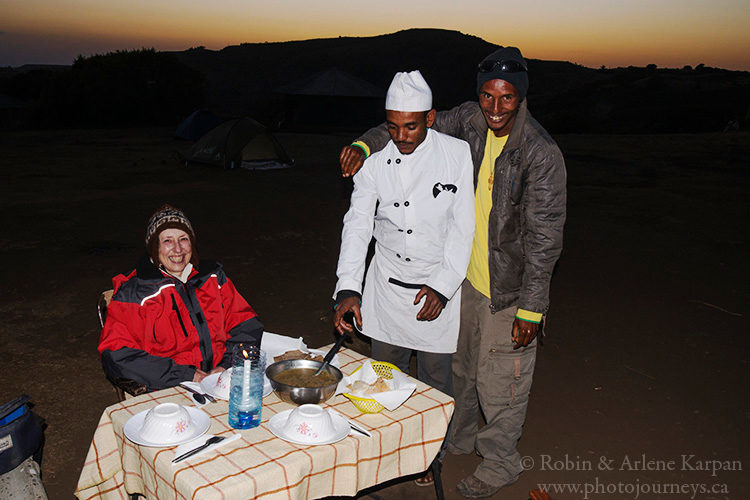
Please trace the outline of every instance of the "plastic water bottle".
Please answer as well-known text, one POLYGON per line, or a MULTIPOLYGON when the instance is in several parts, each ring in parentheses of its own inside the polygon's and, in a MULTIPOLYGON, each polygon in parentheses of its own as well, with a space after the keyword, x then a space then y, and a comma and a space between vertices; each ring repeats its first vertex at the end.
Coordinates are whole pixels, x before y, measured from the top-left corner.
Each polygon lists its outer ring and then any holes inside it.
POLYGON ((237 344, 234 349, 229 401, 228 423, 232 427, 238 429, 249 429, 258 426, 261 420, 262 399, 265 365, 265 355, 258 346, 246 344, 237 344))

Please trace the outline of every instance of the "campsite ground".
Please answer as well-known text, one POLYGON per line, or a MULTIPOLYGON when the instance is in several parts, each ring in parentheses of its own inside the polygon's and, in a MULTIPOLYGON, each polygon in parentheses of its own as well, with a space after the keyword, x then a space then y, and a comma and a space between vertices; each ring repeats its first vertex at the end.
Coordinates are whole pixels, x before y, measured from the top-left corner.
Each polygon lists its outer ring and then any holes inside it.
MULTIPOLYGON (((569 173, 569 211, 564 252, 553 281, 547 340, 540 350, 527 420, 519 447, 529 471, 497 498, 524 499, 537 483, 567 482, 597 490, 593 494, 553 492, 553 498, 682 498, 741 499, 749 496, 750 408, 747 403, 748 329, 747 201, 750 133, 717 135, 611 136, 559 136, 569 173), (735 470, 693 470, 715 459, 735 470), (659 489, 679 487, 683 494, 654 494, 659 489), (702 486, 718 490, 691 493, 702 486)), ((171 129, 5 132, 0 142, 2 178, 0 254, 5 262, 0 273, 0 353, 3 363, 0 403, 26 392, 47 424, 42 476, 51 499, 70 499, 102 409, 117 399, 102 373, 96 352, 99 328, 95 305, 98 294, 111 286, 110 276, 130 270, 141 251, 145 219, 165 200, 183 208, 194 223, 202 256, 219 258, 241 291, 260 314, 268 330, 303 337, 311 347, 333 341, 330 313, 342 215, 348 206, 349 181, 338 178, 337 152, 352 136, 283 134, 279 137, 298 162, 294 169, 260 172, 182 166, 173 159, 173 150, 184 145, 171 140, 171 129)), ((458 498, 454 485, 478 463, 478 456, 448 456, 443 470, 447 498, 458 498)), ((371 498, 434 498, 432 490, 407 481, 367 493, 371 498)), ((367 344, 359 340, 354 346, 367 352, 367 344)))

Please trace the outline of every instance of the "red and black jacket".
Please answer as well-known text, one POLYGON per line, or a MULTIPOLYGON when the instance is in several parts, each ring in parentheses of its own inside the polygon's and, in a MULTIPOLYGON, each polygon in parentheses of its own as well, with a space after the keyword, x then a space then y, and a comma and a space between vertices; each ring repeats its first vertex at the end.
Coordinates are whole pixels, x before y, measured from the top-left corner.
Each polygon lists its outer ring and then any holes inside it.
POLYGON ((233 343, 246 342, 260 345, 263 327, 254 310, 237 291, 218 262, 202 260, 185 283, 155 267, 145 255, 129 276, 119 275, 113 278, 114 292, 98 347, 104 370, 110 377, 136 380, 155 390, 170 387, 192 379, 197 368, 207 372, 218 366, 231 367, 231 348, 233 343))

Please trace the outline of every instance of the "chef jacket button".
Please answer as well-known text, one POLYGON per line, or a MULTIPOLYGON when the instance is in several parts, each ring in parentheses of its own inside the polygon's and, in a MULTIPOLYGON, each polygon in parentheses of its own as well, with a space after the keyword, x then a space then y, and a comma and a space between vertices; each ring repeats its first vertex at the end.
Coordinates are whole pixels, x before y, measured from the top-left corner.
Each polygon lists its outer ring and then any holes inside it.
POLYGON ((396 253, 398 254, 396 254, 397 258, 401 258, 400 254, 396 253))
POLYGON ((400 206, 398 202, 396 202, 395 204, 394 202, 394 207, 398 207, 400 206))
POLYGON ((407 201, 405 201, 404 204, 404 206, 409 206, 409 202, 407 201))
POLYGON ((406 259, 404 260, 408 262, 411 261, 411 259, 407 257, 408 258, 404 258, 406 259))
POLYGON ((405 230, 401 229, 398 229, 399 232, 403 232, 405 230))
POLYGON ((400 164, 401 162, 401 160, 397 158, 396 161, 395 159, 396 164, 400 164))
POLYGON ((391 164, 391 159, 388 159, 387 162, 387 164, 391 164))
POLYGON ((412 234, 413 231, 410 229, 406 231, 408 235, 409 234, 412 234))

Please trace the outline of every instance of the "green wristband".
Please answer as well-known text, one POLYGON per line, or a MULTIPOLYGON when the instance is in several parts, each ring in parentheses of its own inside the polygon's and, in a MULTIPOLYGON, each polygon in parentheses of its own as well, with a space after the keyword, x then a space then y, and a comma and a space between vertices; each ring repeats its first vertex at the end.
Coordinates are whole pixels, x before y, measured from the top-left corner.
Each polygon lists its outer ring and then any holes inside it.
POLYGON ((352 146, 361 149, 364 154, 365 158, 369 157, 368 156, 368 153, 363 146, 359 144, 354 143, 350 145, 352 146))

